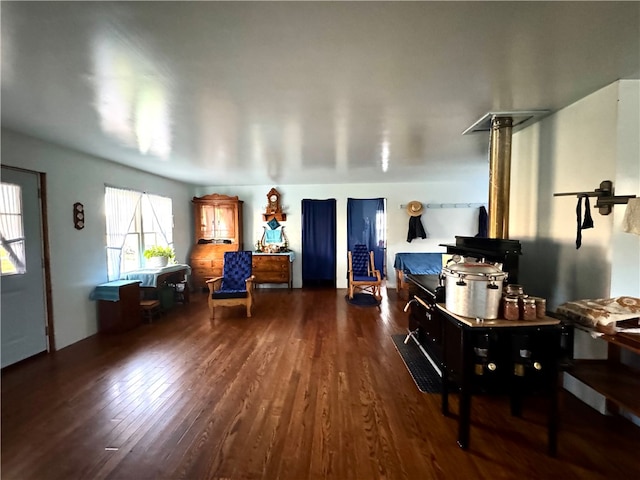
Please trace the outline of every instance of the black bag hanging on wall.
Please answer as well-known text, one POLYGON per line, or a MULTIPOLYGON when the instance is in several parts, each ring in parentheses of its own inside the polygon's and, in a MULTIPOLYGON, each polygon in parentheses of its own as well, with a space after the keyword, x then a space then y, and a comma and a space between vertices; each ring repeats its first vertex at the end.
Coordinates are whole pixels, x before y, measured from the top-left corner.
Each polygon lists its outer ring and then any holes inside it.
POLYGON ((410 217, 409 221, 409 225, 407 238, 407 242, 411 242, 414 239, 419 237, 423 239, 427 239, 427 235, 421 221, 421 215, 417 215, 419 216, 414 216, 410 217))
POLYGON ((577 226, 576 245, 576 249, 580 249, 582 240, 582 235, 581 230, 584 229, 593 228, 594 226, 593 220, 591 216, 590 207, 590 203, 589 199, 587 195, 579 196, 576 208, 577 226), (582 218, 582 201, 583 197, 585 201, 585 212, 584 221, 582 218))
POLYGON ((478 232, 474 237, 483 238, 488 238, 488 214, 486 209, 483 205, 479 208, 478 227, 478 232))

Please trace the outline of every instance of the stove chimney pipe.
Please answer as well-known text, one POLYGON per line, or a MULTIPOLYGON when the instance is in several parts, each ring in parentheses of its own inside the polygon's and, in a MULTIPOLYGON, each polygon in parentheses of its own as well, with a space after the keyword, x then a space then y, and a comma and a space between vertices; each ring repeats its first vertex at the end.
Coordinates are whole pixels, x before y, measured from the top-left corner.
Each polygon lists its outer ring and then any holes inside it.
POLYGON ((490 140, 490 156, 488 218, 488 238, 509 239, 509 207, 510 185, 511 157, 512 117, 502 117, 496 116, 491 119, 490 140))

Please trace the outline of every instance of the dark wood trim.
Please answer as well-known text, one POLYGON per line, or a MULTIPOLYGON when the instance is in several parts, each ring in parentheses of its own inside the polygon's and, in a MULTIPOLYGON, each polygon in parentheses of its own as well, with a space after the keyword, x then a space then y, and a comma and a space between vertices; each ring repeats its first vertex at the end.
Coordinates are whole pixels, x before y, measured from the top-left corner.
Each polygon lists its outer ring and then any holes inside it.
POLYGON ((51 264, 48 219, 47 184, 47 173, 39 172, 40 184, 40 197, 42 221, 43 251, 44 276, 45 286, 46 308, 46 323, 48 338, 48 349, 50 353, 56 351, 54 320, 54 314, 52 297, 51 264))

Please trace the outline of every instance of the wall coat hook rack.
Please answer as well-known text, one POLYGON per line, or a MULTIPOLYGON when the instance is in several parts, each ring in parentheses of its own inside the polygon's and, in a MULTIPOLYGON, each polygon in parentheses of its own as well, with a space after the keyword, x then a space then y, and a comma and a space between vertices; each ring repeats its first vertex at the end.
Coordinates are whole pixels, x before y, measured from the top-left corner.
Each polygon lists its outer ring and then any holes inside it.
POLYGON ((630 198, 635 198, 635 195, 614 195, 613 184, 610 180, 605 180, 600 183, 600 187, 593 191, 560 193, 554 193, 553 196, 575 196, 579 198, 583 196, 593 197, 597 197, 595 208, 598 208, 600 215, 608 215, 612 212, 613 205, 620 204, 627 204, 630 198))
MULTIPOLYGON (((426 203, 428 204, 423 204, 425 208, 430 209, 435 209, 456 208, 479 208, 487 205, 482 203, 426 203)), ((407 205, 405 204, 400 204, 400 209, 406 209, 407 205)))

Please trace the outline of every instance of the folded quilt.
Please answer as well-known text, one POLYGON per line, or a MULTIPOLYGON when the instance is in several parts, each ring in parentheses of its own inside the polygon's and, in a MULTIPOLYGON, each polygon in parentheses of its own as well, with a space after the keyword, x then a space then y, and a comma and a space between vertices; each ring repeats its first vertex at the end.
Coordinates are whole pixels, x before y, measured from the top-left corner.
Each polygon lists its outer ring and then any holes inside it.
POLYGON ((599 325, 607 327, 612 327, 615 331, 615 323, 640 318, 640 298, 621 296, 620 297, 601 299, 586 299, 567 302, 557 307, 556 313, 566 317, 582 325, 590 327, 598 327, 599 325))

